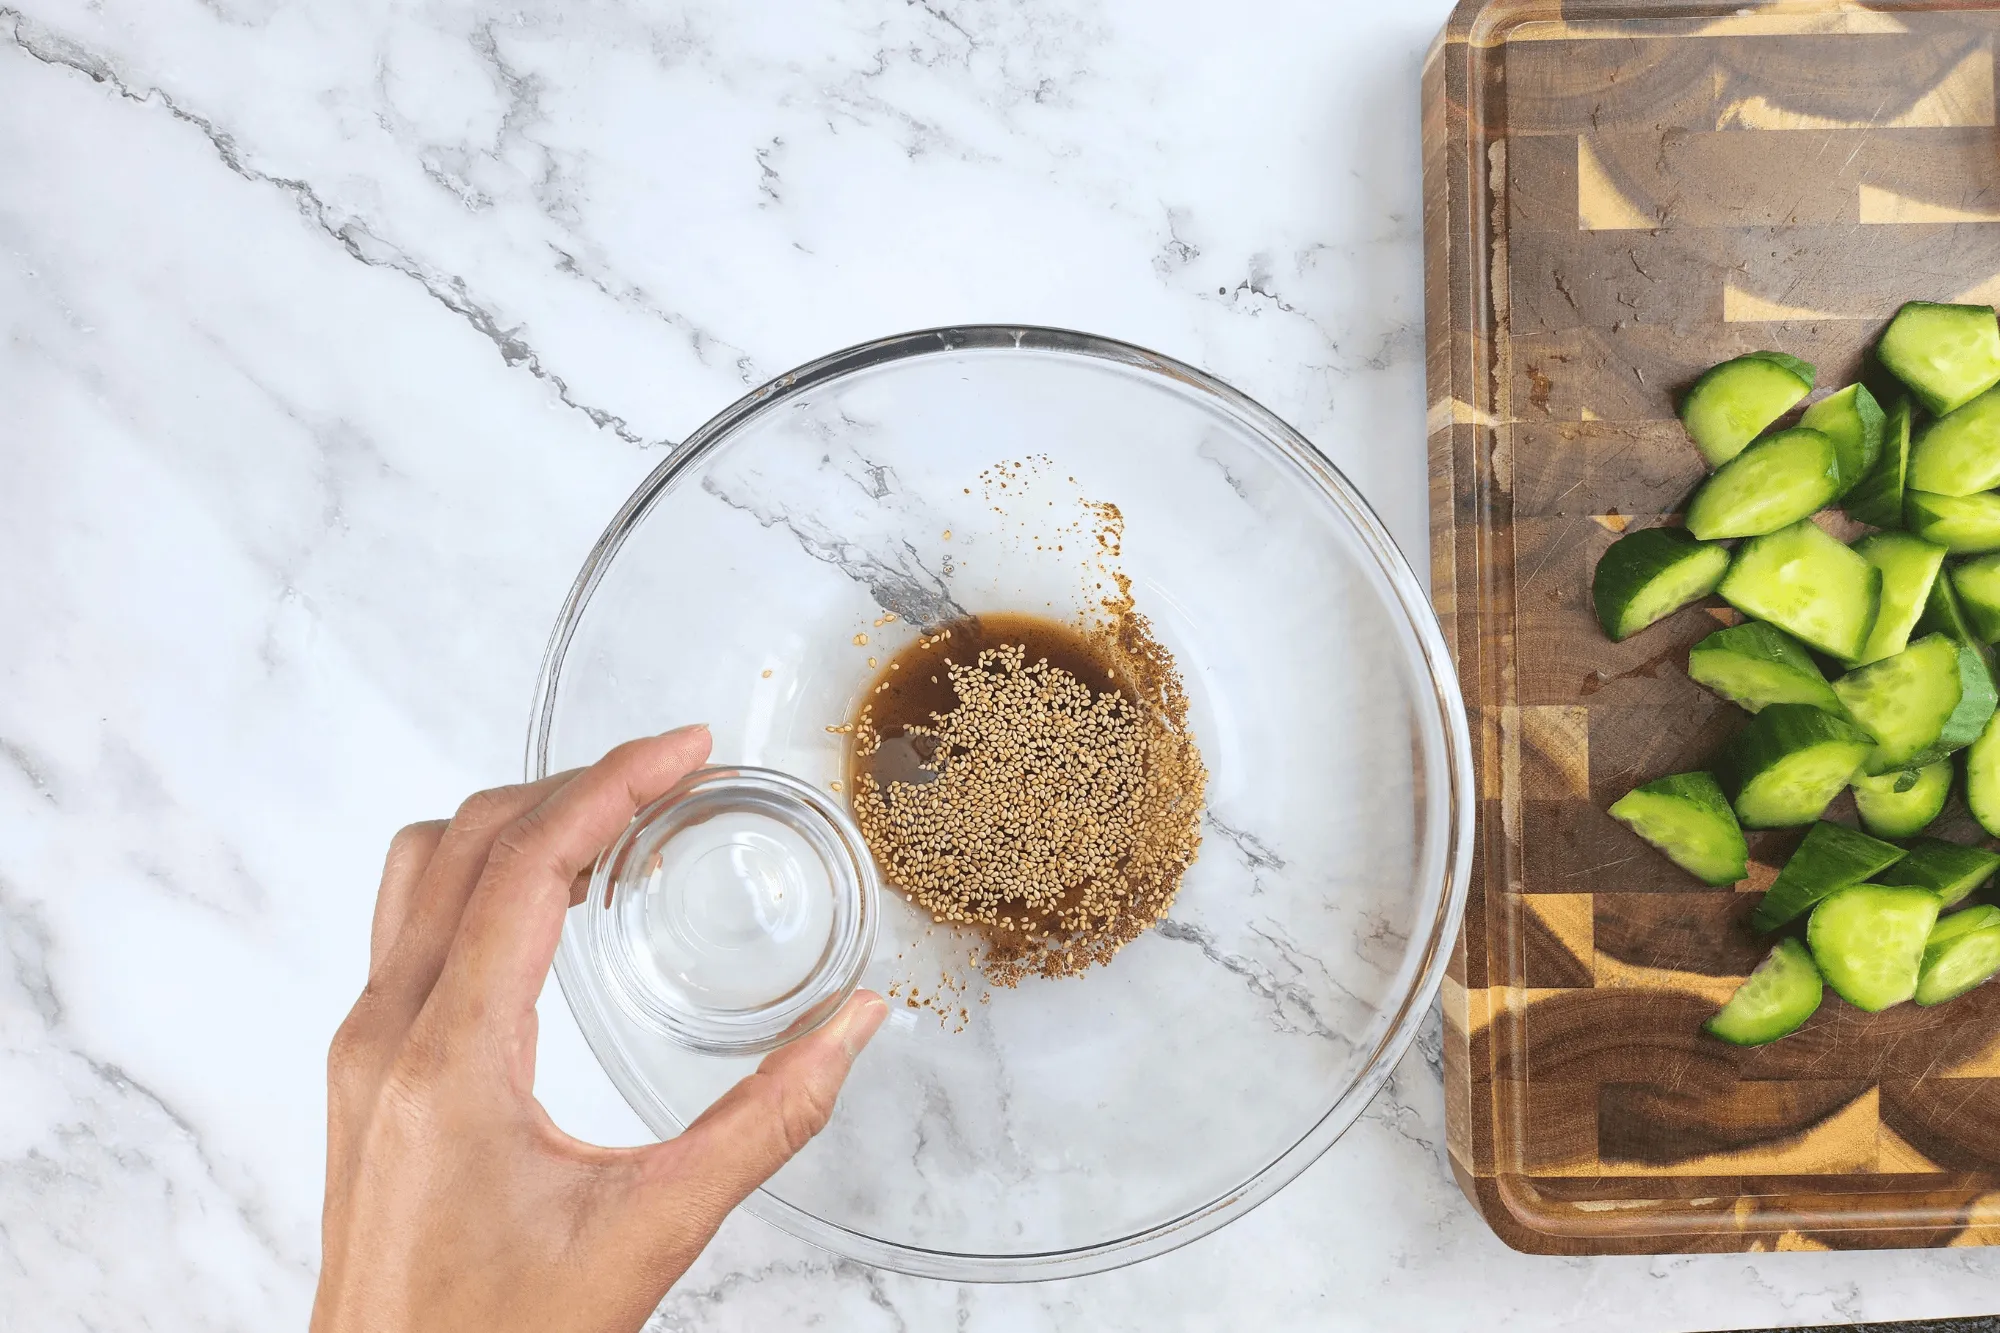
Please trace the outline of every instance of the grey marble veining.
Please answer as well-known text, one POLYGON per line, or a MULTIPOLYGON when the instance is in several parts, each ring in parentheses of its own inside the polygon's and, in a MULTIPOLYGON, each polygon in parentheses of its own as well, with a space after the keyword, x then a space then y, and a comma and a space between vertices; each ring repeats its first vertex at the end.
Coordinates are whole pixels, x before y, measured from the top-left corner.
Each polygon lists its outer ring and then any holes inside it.
MULTIPOLYGON (((360 984, 378 856, 395 826, 517 772, 527 703, 548 627, 585 550, 662 450, 761 379, 832 348, 900 329, 983 319, 1075 326, 1152 346, 1215 371, 1303 429, 1359 485, 1407 551, 1425 551, 1416 69, 1445 4, 857 0, 789 5, 465 0, 16 0, 0 5, 0 568, 0 1045, 0 1319, 27 1330, 300 1327, 316 1266, 323 1044, 360 984)), ((981 1289, 897 1277, 831 1258, 748 1218, 734 1219, 653 1321, 654 1330, 1255 1328, 1669 1330, 1945 1315, 1990 1310, 2000 1259, 1984 1251, 1552 1260, 1511 1255, 1471 1215, 1440 1167, 1443 1114, 1433 1028, 1347 1138, 1274 1201, 1223 1232, 1149 1265, 1069 1283, 981 1289)), ((1166 942, 1210 955, 1281 1021, 1312 1027, 1281 938, 1248 950, 1181 920, 1166 942)), ((1208 835, 1251 878, 1287 869, 1248 812, 1225 810, 1208 835)), ((575 1040, 544 1055, 545 1080, 596 1075, 575 1040)), ((934 588, 919 565, 881 574, 934 588)))

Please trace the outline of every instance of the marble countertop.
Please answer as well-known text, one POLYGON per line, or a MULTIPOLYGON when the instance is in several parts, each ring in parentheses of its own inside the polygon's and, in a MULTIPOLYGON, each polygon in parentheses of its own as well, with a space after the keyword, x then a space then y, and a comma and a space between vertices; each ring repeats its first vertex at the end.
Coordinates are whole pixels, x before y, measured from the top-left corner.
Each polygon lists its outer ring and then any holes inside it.
MULTIPOLYGON (((378 856, 393 828, 519 772, 527 703, 547 628, 589 543, 665 447, 762 379, 826 350, 899 329, 970 320, 1067 324, 1155 346, 1231 379, 1316 439, 1426 564, 1416 71, 1446 2, 1247 0, 1240 4, 1074 0, 805 0, 789 6, 632 0, 0 0, 0 313, 0 871, 0 1326, 40 1330, 301 1328, 316 1270, 324 1042, 360 984, 378 856)), ((1360 1125, 1272 1203, 1217 1235, 1149 1264, 1089 1279, 1015 1288, 951 1286, 869 1271, 738 1217, 661 1309, 654 1329, 1311 1329, 1681 1330, 1976 1313, 1992 1307, 2000 1251, 1545 1260, 1509 1253, 1470 1212, 1444 1171, 1435 1027, 1360 1125)))

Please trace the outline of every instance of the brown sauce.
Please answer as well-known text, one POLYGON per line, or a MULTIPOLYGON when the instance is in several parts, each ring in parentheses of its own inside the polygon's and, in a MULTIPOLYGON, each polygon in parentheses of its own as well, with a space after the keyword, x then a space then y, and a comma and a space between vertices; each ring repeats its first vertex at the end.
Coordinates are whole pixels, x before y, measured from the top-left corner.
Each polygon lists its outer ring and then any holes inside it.
POLYGON ((1089 684, 1099 693, 1116 692, 1137 703, 1133 686, 1117 668, 1110 645, 1101 634, 1093 639, 1076 625, 1029 613, 1001 612, 959 619, 914 640, 883 666, 862 698, 883 741, 872 756, 858 757, 850 740, 843 791, 856 792, 861 774, 871 774, 882 787, 894 782, 919 783, 931 780, 932 737, 908 735, 910 725, 929 727, 959 703, 950 683, 949 665, 975 662, 983 650, 1020 645, 1028 662, 1040 660, 1089 684))
POLYGON ((1164 916, 1196 851, 1206 773, 1186 724, 1186 700, 1170 657, 1125 601, 1094 628, 1025 613, 996 613, 954 621, 911 642, 874 678, 845 729, 850 737, 844 788, 886 882, 942 923, 971 930, 986 940, 981 969, 992 983, 1009 987, 1026 975, 1068 976, 1101 963, 1164 916))

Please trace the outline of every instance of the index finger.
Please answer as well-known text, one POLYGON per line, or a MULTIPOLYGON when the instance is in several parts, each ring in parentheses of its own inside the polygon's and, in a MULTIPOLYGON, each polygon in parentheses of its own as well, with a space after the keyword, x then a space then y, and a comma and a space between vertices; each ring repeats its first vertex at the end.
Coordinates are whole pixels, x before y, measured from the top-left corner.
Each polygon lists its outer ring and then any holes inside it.
POLYGON ((662 795, 707 759, 712 741, 706 726, 694 726, 619 745, 518 819, 495 842, 470 897, 435 993, 458 1014, 531 1010, 546 978, 571 900, 571 884, 628 825, 640 807, 662 795))

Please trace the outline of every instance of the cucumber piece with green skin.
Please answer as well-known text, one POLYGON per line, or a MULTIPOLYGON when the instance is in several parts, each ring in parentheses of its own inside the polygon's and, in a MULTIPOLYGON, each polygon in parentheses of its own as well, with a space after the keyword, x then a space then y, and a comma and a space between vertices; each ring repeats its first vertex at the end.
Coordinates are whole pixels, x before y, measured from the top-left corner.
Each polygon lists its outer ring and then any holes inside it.
POLYGON ((1704 1031, 1732 1044, 1746 1047, 1766 1044, 1797 1031, 1817 1010, 1823 1000, 1823 982, 1807 948, 1794 938, 1780 941, 1723 1006, 1721 1010, 1704 1024, 1704 1031))
POLYGON ((1822 432, 1801 427, 1778 432, 1757 440, 1716 471, 1696 491, 1686 514, 1687 531, 1703 541, 1754 536, 1774 532, 1814 513, 1840 494, 1842 474, 1834 441, 1822 432))
POLYGON ((1979 905, 1946 915, 1941 914, 1931 932, 1927 946, 1942 944, 1970 932, 2000 924, 2000 907, 1989 905, 1979 905))
POLYGON ((1875 748, 1871 737, 1857 725, 1807 704, 1771 704, 1765 708, 1722 749, 1716 775, 1744 828, 1768 828, 1801 825, 1815 821, 1875 748))
POLYGON ((1752 918, 1752 927, 1761 932, 1773 930, 1798 917, 1835 892, 1867 880, 1905 857, 1902 849, 1842 825, 1822 821, 1814 824, 1761 900, 1752 918))
POLYGON ((1943 304, 1912 301, 1903 305, 1882 335, 1876 349, 1879 362, 1906 385, 1927 410, 1940 417, 1959 408, 2000 381, 2000 329, 1991 306, 1943 304))
POLYGON ((1981 906, 1940 918, 1931 932, 1920 967, 1919 980, 1913 997, 1919 1006, 1933 1006, 1965 994, 2000 973, 2000 908, 1981 906))
POLYGON ((1941 908, 1937 896, 1924 889, 1864 883, 1840 890, 1817 904, 1808 923, 1807 941, 1821 975, 1845 1001, 1867 1012, 1879 1012, 1914 997, 1927 941, 1941 908))
POLYGON ((1940 814, 1948 797, 1954 775, 1953 765, 1945 759, 1915 770, 1900 770, 1872 776, 1860 775, 1851 780, 1857 809, 1866 831, 1879 838, 1903 838, 1918 834, 1940 814))
POLYGON ((1882 572, 1878 614, 1857 663, 1866 664, 1894 655, 1907 647, 1911 633, 1923 616, 1946 554, 1944 548, 1902 532, 1879 532, 1860 539, 1852 548, 1882 572))
POLYGON ((1846 387, 1808 407, 1802 415, 1798 425, 1825 433, 1835 444, 1840 474, 1839 494, 1844 495, 1876 468, 1882 452, 1886 419, 1882 408, 1864 385, 1857 383, 1846 387))
POLYGON ((1781 630, 1757 620, 1714 632, 1693 646, 1689 653, 1688 673, 1689 677, 1754 714, 1773 703, 1805 703, 1837 713, 1845 710, 1807 649, 1781 630))
MULTIPOLYGON (((1833 688, 1852 719, 1877 740, 1877 747, 1868 760, 1864 771, 1870 775, 1920 766, 1943 756, 1928 754, 1941 741, 1964 696, 1965 674, 1961 669, 1961 657, 1972 655, 1978 675, 1985 671, 1971 651, 1945 635, 1930 635, 1889 658, 1854 670, 1833 682, 1833 688)), ((1976 738, 1986 719, 1982 717, 1951 749, 1962 748, 1976 738)))
POLYGON ((1943 496, 1911 489, 1904 492, 1904 519, 1908 530, 1924 539, 1943 546, 1952 554, 1980 554, 2000 550, 2000 494, 1986 492, 1960 497, 1943 496))
POLYGON ((1910 489, 1956 497, 1967 496, 2000 485, 2000 389, 1990 389, 1962 407, 1929 423, 1913 439, 1906 481, 1910 489))
MULTIPOLYGON (((1865 773, 1887 773, 1891 766, 1915 770, 1950 757, 1978 740, 1995 711, 1994 677, 1981 651, 1946 634, 1927 634, 1917 642, 1945 641, 1955 649, 1958 678, 1958 699, 1933 740, 1911 755, 1903 755, 1899 744, 1912 739, 1924 721, 1924 701, 1917 694, 1895 702, 1889 711, 1899 719, 1897 745, 1883 749, 1868 759, 1865 773)), ((1940 684, 1933 701, 1940 704, 1948 692, 1940 684)), ((1866 722, 1855 717, 1863 731, 1871 731, 1866 722)), ((1866 672, 1883 663, 1875 662, 1866 672)), ((1833 692, 1840 695, 1838 684, 1833 692)))
POLYGON ((1912 839, 1903 859, 1873 877, 1883 884, 1923 887, 1937 894, 1944 908, 1952 908, 1989 880, 2000 865, 2000 854, 1928 837, 1912 839))
POLYGON ((1701 542, 1680 528, 1656 527, 1627 533, 1612 544, 1599 559, 1593 581, 1593 601, 1602 628, 1613 641, 1622 640, 1688 604, 1715 591, 1731 560, 1727 549, 1701 542))
POLYGON ((1807 519, 1776 532, 1751 539, 1738 548, 1717 592, 1748 616, 1776 625, 1812 647, 1844 660, 1855 660, 1865 648, 1877 614, 1882 571, 1807 519))
POLYGON ((1886 528, 1899 527, 1903 521, 1903 503, 1911 438, 1912 410, 1908 394, 1898 394, 1890 403, 1885 416, 1881 454, 1875 467, 1841 501, 1849 516, 1859 521, 1886 528))
POLYGON ((1917 634, 1945 633, 1963 643, 1978 647, 1985 646, 1969 619, 1955 590, 1954 570, 1947 566, 1933 583, 1930 596, 1916 629, 1917 634))
POLYGON ((1967 804, 1976 821, 1987 834, 2000 838, 2000 714, 1996 716, 1966 751, 1965 760, 1967 804))
POLYGON ((1913 765, 1920 766, 1945 758, 1967 747, 1981 735, 2000 704, 2000 697, 1988 658, 1975 646, 1959 644, 1960 702, 1948 719, 1939 739, 1910 761, 1913 765))
POLYGON ((1955 567, 1950 576, 1970 631, 1983 641, 1990 642, 2000 638, 2000 553, 1970 559, 1955 567))
POLYGON ((1811 392, 1815 373, 1813 365, 1777 352, 1753 352, 1712 367, 1697 379, 1681 404, 1680 416, 1689 433, 1711 468, 1719 467, 1740 453, 1751 441, 1811 392))
POLYGON ((1733 885, 1747 874, 1747 847, 1737 819, 1715 778, 1705 771, 1668 776, 1639 786, 1609 807, 1609 813, 1684 869, 1712 886, 1733 885))

